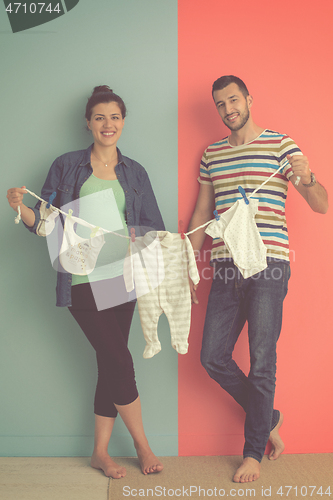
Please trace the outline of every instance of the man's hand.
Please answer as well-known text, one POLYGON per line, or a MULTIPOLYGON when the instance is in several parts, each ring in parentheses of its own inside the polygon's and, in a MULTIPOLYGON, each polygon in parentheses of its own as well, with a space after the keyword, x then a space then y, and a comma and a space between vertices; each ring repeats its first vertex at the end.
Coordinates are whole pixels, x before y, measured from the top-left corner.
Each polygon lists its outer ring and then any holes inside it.
POLYGON ((300 177, 300 181, 304 184, 309 184, 311 181, 311 171, 309 167, 309 163, 307 157, 306 157, 302 155, 287 155, 287 159, 292 169, 293 173, 296 177, 300 177))
POLYGON ((192 304, 199 304, 198 298, 197 297, 196 292, 198 285, 195 285, 191 279, 192 278, 189 278, 190 290, 191 294, 192 304))
POLYGON ((296 189, 306 201, 314 212, 325 214, 328 209, 328 197, 325 188, 317 181, 313 186, 309 187, 304 186, 303 184, 311 184, 311 172, 308 160, 304 155, 287 155, 287 158, 294 174, 289 179, 296 189), (299 177, 301 182, 296 183, 297 177, 299 177))

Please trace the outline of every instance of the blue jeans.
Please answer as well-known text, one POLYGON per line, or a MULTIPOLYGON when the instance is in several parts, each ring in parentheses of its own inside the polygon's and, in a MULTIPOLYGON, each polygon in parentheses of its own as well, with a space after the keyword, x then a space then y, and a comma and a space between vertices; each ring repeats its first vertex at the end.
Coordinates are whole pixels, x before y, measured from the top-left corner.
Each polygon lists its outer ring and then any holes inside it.
POLYGON ((243 453, 244 457, 252 457, 260 462, 264 454, 270 432, 279 421, 279 411, 273 410, 276 376, 276 344, 279 337, 282 323, 282 311, 283 301, 287 293, 290 268, 289 262, 279 261, 271 261, 265 270, 247 279, 243 278, 236 266, 229 262, 219 263, 215 268, 213 281, 209 297, 205 322, 201 355, 201 361, 208 374, 240 404, 246 412, 245 427, 245 443, 243 453), (234 346, 247 320, 250 354, 250 371, 247 377, 241 370, 232 358, 234 346))

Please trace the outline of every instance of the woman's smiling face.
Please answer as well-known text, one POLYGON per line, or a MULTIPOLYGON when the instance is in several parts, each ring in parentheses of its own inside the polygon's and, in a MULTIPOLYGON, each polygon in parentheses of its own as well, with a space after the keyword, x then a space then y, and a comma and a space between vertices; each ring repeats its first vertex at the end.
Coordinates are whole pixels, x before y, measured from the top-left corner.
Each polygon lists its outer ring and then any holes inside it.
POLYGON ((120 108, 116 102, 113 101, 108 103, 99 103, 93 107, 90 121, 87 120, 88 127, 92 132, 94 138, 94 142, 101 146, 108 147, 115 145, 120 137, 124 126, 125 120, 122 116, 120 108))

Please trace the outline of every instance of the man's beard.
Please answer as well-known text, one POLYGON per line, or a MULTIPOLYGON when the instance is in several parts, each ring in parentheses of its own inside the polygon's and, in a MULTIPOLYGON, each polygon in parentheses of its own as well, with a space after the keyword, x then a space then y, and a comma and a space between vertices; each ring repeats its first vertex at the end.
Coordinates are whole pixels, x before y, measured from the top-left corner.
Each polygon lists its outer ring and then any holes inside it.
POLYGON ((247 122, 250 116, 250 112, 248 106, 245 111, 241 114, 239 115, 241 119, 239 123, 234 125, 229 123, 226 118, 224 121, 223 119, 224 124, 232 131, 237 131, 244 127, 244 126, 247 122))

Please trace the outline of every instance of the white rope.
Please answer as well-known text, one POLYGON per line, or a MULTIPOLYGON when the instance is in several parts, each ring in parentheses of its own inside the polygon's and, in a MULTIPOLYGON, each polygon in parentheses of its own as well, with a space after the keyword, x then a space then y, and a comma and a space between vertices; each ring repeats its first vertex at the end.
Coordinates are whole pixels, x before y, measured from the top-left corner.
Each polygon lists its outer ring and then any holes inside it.
MULTIPOLYGON (((111 231, 104 229, 100 227, 99 229, 100 229, 106 233, 110 233, 123 238, 130 239, 133 237, 131 236, 121 235, 121 234, 111 231)), ((204 227, 215 220, 216 219, 213 219, 187 233, 183 233, 187 236, 204 227)), ((53 209, 52 210, 56 211, 62 214, 67 217, 68 216, 72 217, 71 216, 71 214, 69 214, 56 207, 54 207, 51 203, 49 207, 53 209)), ((33 192, 26 188, 25 188, 27 192, 29 194, 37 199, 42 202, 47 203, 46 201, 37 195, 33 192)), ((18 215, 15 220, 15 223, 18 224, 20 219, 18 219, 18 215)), ((79 223, 80 219, 76 217, 74 217, 77 222, 79 223)))
POLYGON ((15 224, 19 224, 19 223, 21 219, 21 210, 20 205, 16 208, 18 208, 18 214, 15 218, 15 224))
MULTIPOLYGON (((124 235, 99 227, 99 229, 106 233, 113 234, 120 237, 127 239, 131 239, 131 236, 128 236, 124 235)), ((50 205, 50 209, 51 207, 53 211, 56 211, 62 214, 67 217, 71 217, 72 215, 67 213, 56 207, 54 207, 51 203, 50 205)), ((27 193, 28 193, 40 201, 45 203, 49 203, 44 200, 31 191, 26 188, 27 193)), ((73 219, 78 223, 80 223, 81 218, 75 217, 73 215, 73 219)), ((16 218, 14 223, 18 223, 19 221, 16 222, 16 218)), ((94 225, 89 223, 90 225, 95 227, 94 225)))
POLYGON ((268 178, 257 188, 249 195, 246 197, 249 198, 251 197, 259 190, 267 183, 271 180, 271 178, 275 176, 281 169, 285 167, 285 166, 288 162, 288 161, 282 165, 281 164, 281 168, 280 166, 278 170, 277 170, 268 178))
MULTIPOLYGON (((47 203, 47 202, 38 196, 33 192, 25 188, 27 192, 28 193, 40 201, 43 202, 47 203)), ((53 206, 51 203, 50 206, 53 210, 63 214, 63 215, 67 216, 69 214, 67 214, 58 208, 53 206)))
POLYGON ((213 222, 217 219, 213 219, 200 226, 186 233, 183 233, 187 236, 202 228, 203 228, 212 222, 213 222))
MULTIPOLYGON (((246 197, 250 198, 251 197, 267 183, 273 177, 290 162, 287 159, 286 162, 282 165, 267 179, 257 188, 249 195, 246 197)), ((295 185, 298 185, 300 181, 300 176, 297 176, 296 180, 295 181, 295 185)))
MULTIPOLYGON (((285 167, 289 160, 285 160, 287 161, 282 165, 268 178, 257 188, 249 195, 248 194, 247 198, 251 198, 258 191, 276 175, 279 171, 285 167)), ((214 219, 212 219, 196 228, 184 234, 187 236, 205 227, 216 220, 218 216, 214 219)), ((130 239, 133 237, 131 236, 121 235, 121 234, 101 228, 100 228, 103 232, 116 235, 123 238, 130 239)), ((66 213, 60 209, 50 204, 50 206, 53 210, 63 214, 67 217, 72 215, 66 213)), ((26 188, 27 193, 28 193, 37 199, 42 202, 47 203, 46 201, 41 198, 31 191, 26 188)), ((15 223, 18 224, 21 219, 21 213, 20 206, 18 206, 18 214, 15 219, 15 223)), ((295 182, 295 185, 298 185, 300 178, 298 175, 295 182)), ((80 224, 80 219, 75 216, 75 220, 80 224)))
MULTIPOLYGON (((250 198, 258 191, 267 183, 282 169, 289 163, 287 159, 272 175, 268 178, 258 187, 249 195, 247 195, 247 198, 250 198)), ((210 223, 215 221, 215 219, 213 219, 196 228, 189 232, 185 233, 187 236, 202 228, 203 228, 210 223)), ((296 180, 295 185, 298 185, 300 178, 298 175, 296 180)))

